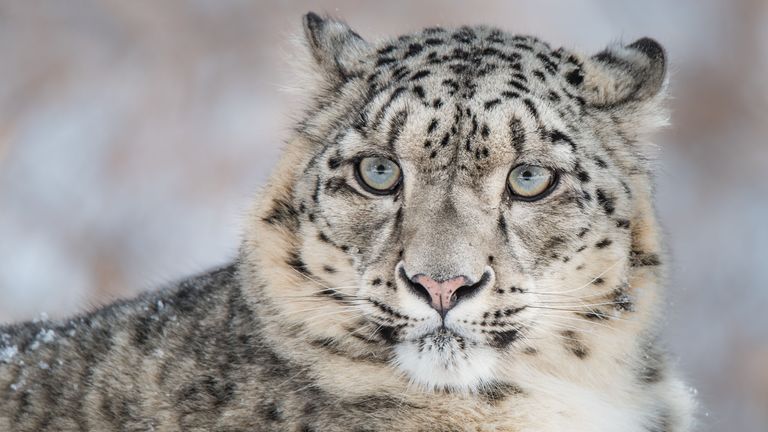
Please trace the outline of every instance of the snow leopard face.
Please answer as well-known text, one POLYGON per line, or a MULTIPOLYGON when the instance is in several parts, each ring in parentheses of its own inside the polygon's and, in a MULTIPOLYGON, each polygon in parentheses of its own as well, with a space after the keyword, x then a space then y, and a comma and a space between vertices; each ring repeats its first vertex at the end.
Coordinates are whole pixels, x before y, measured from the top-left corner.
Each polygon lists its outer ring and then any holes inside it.
POLYGON ((665 76, 664 52, 656 42, 646 38, 625 46, 613 46, 591 57, 555 48, 533 37, 512 35, 489 27, 434 28, 371 45, 344 24, 309 14, 305 19, 305 33, 319 83, 314 106, 297 128, 309 157, 294 167, 294 177, 282 198, 273 200, 262 221, 290 238, 281 265, 314 287, 314 294, 328 299, 324 317, 349 315, 354 325, 331 323, 324 337, 339 350, 378 353, 421 388, 473 390, 501 379, 507 368, 548 356, 558 356, 570 362, 588 362, 598 340, 620 336, 623 328, 643 307, 641 274, 657 274, 660 261, 650 200, 649 170, 642 136, 665 119, 659 104, 665 76))

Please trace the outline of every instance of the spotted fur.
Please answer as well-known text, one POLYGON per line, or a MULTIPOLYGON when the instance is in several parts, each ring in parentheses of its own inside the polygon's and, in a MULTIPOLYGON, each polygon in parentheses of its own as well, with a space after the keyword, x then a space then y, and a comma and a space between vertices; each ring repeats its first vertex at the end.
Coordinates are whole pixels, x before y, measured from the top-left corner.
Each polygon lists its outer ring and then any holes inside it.
POLYGON ((552 46, 538 39, 486 27, 434 28, 371 44, 342 22, 309 14, 303 20, 312 80, 309 107, 254 208, 238 260, 230 266, 131 301, 121 302, 71 320, 15 324, 0 330, 0 430, 264 430, 339 431, 354 430, 655 431, 678 432, 691 429, 692 401, 666 360, 657 338, 664 278, 664 254, 652 201, 652 150, 647 135, 665 122, 664 95, 666 61, 663 49, 651 38, 609 47, 591 57, 552 46), (459 275, 484 283, 441 318, 409 280, 416 273, 441 281, 459 275), (559 183, 546 197, 530 202, 513 199, 505 184, 510 169, 523 162, 556 170, 559 183), (359 158, 376 155, 396 160, 404 173, 400 188, 391 195, 373 195, 360 185, 354 171, 359 158))

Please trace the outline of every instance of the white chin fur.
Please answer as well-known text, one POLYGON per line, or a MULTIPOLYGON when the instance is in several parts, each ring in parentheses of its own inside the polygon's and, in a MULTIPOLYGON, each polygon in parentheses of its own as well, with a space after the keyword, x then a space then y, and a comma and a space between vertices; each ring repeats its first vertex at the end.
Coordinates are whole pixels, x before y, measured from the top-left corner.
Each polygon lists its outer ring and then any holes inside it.
POLYGON ((437 348, 432 340, 426 343, 408 341, 397 344, 395 362, 396 366, 407 374, 412 384, 417 386, 425 391, 448 390, 462 392, 474 392, 484 384, 493 381, 497 355, 490 347, 474 346, 468 346, 462 351, 457 349, 455 340, 449 343, 441 349, 437 348))

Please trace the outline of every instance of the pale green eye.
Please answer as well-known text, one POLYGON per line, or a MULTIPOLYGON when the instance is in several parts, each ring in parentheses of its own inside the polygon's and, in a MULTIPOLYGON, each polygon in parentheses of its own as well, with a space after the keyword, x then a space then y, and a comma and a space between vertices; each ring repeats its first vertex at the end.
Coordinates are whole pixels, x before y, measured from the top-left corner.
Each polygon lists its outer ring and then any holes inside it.
POLYGON ((401 180, 401 170, 397 163, 389 159, 382 157, 367 157, 360 160, 358 164, 356 173, 359 181, 364 188, 370 192, 376 194, 386 194, 394 192, 401 180))
POLYGON ((555 173, 550 169, 538 166, 530 165, 521 165, 514 168, 508 175, 508 184, 510 191, 514 198, 530 201, 543 197, 545 193, 550 191, 556 179, 555 173))

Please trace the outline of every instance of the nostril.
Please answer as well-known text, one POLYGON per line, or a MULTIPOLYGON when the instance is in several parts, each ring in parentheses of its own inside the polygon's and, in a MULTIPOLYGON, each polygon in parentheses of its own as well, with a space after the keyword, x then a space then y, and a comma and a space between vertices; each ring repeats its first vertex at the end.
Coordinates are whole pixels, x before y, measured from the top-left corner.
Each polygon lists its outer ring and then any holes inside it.
POLYGON ((432 304, 432 297, 428 289, 423 285, 417 282, 418 276, 412 278, 408 276, 404 268, 400 267, 399 271, 399 275, 402 280, 412 293, 421 298, 428 304, 432 304))
POLYGON ((418 283, 412 281, 409 285, 414 293, 418 296, 422 298, 429 304, 432 302, 432 297, 428 289, 422 285, 418 283))
POLYGON ((453 294, 451 298, 451 303, 454 305, 463 300, 464 299, 471 297, 478 293, 487 283, 490 277, 490 272, 485 272, 481 278, 477 283, 470 285, 464 285, 458 288, 453 294))
POLYGON ((454 293, 451 299, 452 303, 457 303, 462 299, 470 297, 474 294, 477 289, 474 285, 466 285, 458 288, 454 293))

